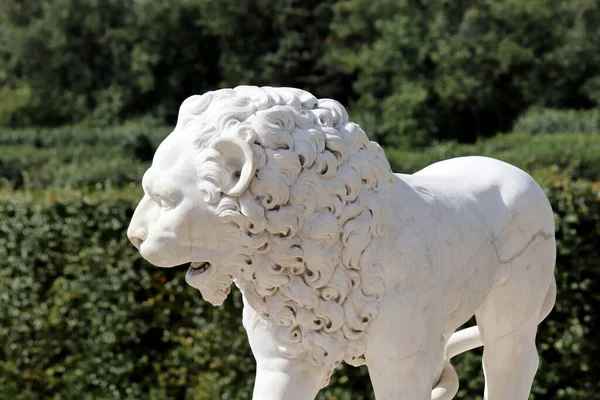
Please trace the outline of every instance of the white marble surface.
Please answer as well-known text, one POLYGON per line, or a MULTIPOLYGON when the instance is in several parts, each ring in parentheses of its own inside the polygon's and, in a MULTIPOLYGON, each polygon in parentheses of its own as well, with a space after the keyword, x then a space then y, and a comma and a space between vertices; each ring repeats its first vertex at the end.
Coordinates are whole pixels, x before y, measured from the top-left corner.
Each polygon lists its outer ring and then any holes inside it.
POLYGON ((367 364, 377 399, 451 399, 459 385, 449 358, 484 343, 485 398, 489 400, 526 400, 538 365, 535 337, 537 326, 553 308, 556 290, 553 273, 556 253, 553 213, 542 189, 524 172, 506 163, 483 157, 458 158, 436 163, 413 175, 393 174, 380 146, 370 141, 360 127, 348 121, 346 110, 335 100, 317 99, 305 91, 288 88, 237 87, 190 97, 182 104, 176 128, 160 146, 142 182, 145 193, 131 221, 128 236, 144 258, 161 268, 192 262, 185 279, 209 302, 220 306, 234 281, 244 296, 243 321, 257 365, 254 400, 310 400, 327 384, 333 369, 343 361, 355 365, 367 364), (479 326, 454 332, 475 314, 479 326))

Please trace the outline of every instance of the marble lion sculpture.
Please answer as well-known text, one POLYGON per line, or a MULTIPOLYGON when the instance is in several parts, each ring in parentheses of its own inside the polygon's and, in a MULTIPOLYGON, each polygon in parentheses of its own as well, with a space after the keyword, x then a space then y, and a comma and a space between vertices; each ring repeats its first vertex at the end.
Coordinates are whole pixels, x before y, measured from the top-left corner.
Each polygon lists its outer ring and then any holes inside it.
POLYGON ((357 366, 366 363, 377 399, 452 399, 458 389, 458 377, 449 361, 452 356, 484 344, 485 400, 527 400, 538 364, 535 339, 537 327, 554 306, 556 287, 553 273, 556 253, 553 212, 542 189, 528 174, 504 162, 482 157, 463 157, 436 163, 412 175, 394 174, 379 145, 369 141, 363 129, 349 121, 345 108, 333 99, 318 99, 306 91, 290 88, 237 87, 190 97, 182 103, 175 129, 162 143, 142 181, 144 194, 131 220, 128 235, 143 257, 156 266, 169 267, 191 262, 186 279, 208 302, 219 306, 226 298, 234 281, 244 298, 243 324, 258 365, 253 398, 259 400, 313 400, 341 361, 357 366), (475 314, 478 326, 454 332, 475 314))

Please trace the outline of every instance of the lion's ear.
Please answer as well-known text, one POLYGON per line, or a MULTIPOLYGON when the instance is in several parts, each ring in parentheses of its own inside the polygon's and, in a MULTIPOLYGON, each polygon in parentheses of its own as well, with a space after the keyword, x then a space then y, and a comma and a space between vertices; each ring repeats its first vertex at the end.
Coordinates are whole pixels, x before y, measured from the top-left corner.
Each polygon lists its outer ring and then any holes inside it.
POLYGON ((248 143, 241 139, 234 137, 220 137, 213 141, 209 146, 218 152, 225 161, 224 170, 229 175, 227 181, 228 183, 226 188, 221 188, 223 193, 230 196, 239 196, 248 188, 255 173, 256 167, 256 160, 252 149, 248 143))

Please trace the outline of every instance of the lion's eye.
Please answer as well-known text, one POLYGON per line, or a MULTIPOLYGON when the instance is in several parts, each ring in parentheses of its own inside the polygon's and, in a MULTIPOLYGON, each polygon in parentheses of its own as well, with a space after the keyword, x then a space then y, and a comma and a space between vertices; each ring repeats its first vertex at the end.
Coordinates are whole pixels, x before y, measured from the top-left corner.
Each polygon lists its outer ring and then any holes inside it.
POLYGON ((162 209, 167 209, 173 206, 173 202, 170 201, 162 196, 158 195, 156 195, 156 197, 162 209))
POLYGON ((161 208, 166 209, 172 208, 178 204, 181 199, 181 192, 172 187, 168 182, 159 181, 153 183, 152 187, 148 188, 152 191, 148 192, 155 202, 159 204, 161 208))

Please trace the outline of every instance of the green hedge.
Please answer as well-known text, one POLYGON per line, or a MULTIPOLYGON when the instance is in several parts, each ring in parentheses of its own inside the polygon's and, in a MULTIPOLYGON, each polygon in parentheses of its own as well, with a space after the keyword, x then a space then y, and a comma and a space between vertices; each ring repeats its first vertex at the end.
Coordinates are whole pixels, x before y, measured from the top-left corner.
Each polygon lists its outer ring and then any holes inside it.
POLYGON ((149 121, 144 120, 122 126, 102 128, 96 128, 81 126, 73 126, 56 129, 22 129, 18 130, 0 129, 0 186, 6 186, 17 189, 40 189, 54 187, 68 187, 75 188, 101 185, 121 187, 131 183, 138 184, 141 176, 151 161, 154 151, 171 129, 166 127, 154 125, 149 121))
POLYGON ((517 119, 513 127, 514 131, 536 134, 570 133, 574 132, 596 134, 600 133, 600 108, 584 110, 533 108, 517 119))
MULTIPOLYGON (((0 277, 0 398, 30 399, 55 398, 152 398, 243 399, 249 396, 253 379, 254 365, 241 324, 241 304, 237 290, 224 307, 215 308, 202 301, 199 294, 185 284, 182 268, 166 270, 153 267, 142 261, 125 237, 126 224, 139 197, 139 192, 106 191, 102 193, 62 190, 38 195, 16 192, 0 192, 0 258, 3 262, 0 277)), ((571 181, 568 176, 548 170, 535 174, 548 192, 557 216, 557 233, 559 248, 557 271, 559 290, 557 306, 547 322, 541 325, 539 341, 543 363, 534 389, 535 399, 600 399, 597 377, 600 373, 600 366, 595 361, 600 355, 595 337, 600 325, 595 310, 600 307, 600 293, 597 276, 600 264, 600 184, 581 180, 571 181)), ((346 367, 336 375, 332 385, 320 398, 368 399, 370 387, 365 370, 346 367)), ((471 398, 482 393, 482 376, 478 357, 476 352, 464 357, 458 364, 463 386, 459 398, 471 398)))
POLYGON ((550 167, 557 167, 568 172, 572 177, 594 180, 600 179, 600 135, 586 134, 575 134, 533 135, 525 133, 512 133, 498 136, 491 139, 481 141, 475 144, 459 144, 454 142, 444 143, 429 147, 422 150, 403 150, 391 148, 386 148, 386 153, 394 171, 406 173, 413 173, 435 162, 454 157, 474 155, 481 155, 497 158, 517 166, 527 171, 533 171, 550 167))
MULTIPOLYGON (((154 150, 171 129, 166 127, 156 127, 149 124, 132 124, 124 127, 92 128, 70 127, 59 129, 0 130, 0 185, 16 188, 42 189, 52 187, 70 187, 74 188, 100 185, 121 187, 130 184, 137 185, 143 172, 148 166, 154 150)), ((499 136, 473 144, 458 144, 454 142, 440 144, 421 150, 405 150, 386 148, 386 153, 394 170, 399 172, 412 173, 434 162, 452 157, 471 155, 485 155, 495 157, 516 165, 528 171, 553 166, 566 170, 574 176, 591 180, 600 179, 600 164, 597 159, 600 152, 600 135, 582 134, 531 135, 526 133, 513 133, 499 136)))
POLYGON ((37 149, 25 146, 5 146, 0 148, 0 184, 17 189, 25 188, 32 189, 40 189, 54 187, 81 187, 101 185, 106 186, 124 186, 128 184, 138 183, 148 164, 140 162, 120 148, 104 146, 73 146, 66 148, 47 148, 37 149))
POLYGON ((181 398, 186 394, 191 398, 248 398, 252 377, 253 361, 242 332, 239 296, 235 296, 225 307, 217 309, 202 301, 198 292, 184 284, 184 271, 155 268, 142 261, 125 236, 126 227, 140 192, 126 193, 112 191, 93 193, 63 190, 40 195, 6 192, 0 194, 0 256, 3 261, 0 276, 0 398, 29 399, 66 398, 83 399, 152 398, 181 398))
MULTIPOLYGON (((67 398, 86 399, 188 398, 193 399, 245 399, 250 397, 254 376, 254 363, 241 322, 241 299, 238 290, 220 309, 205 303, 197 291, 184 283, 184 268, 159 269, 143 261, 125 236, 126 226, 140 195, 139 191, 88 192, 55 189, 43 194, 5 191, 0 193, 0 256, 3 261, 0 276, 0 398, 27 399, 67 398)), ((341 399, 364 399, 357 392, 369 393, 364 379, 357 381, 342 373, 335 378, 336 385, 323 394, 341 399)), ((366 376, 365 369, 351 369, 351 377, 366 376)))
MULTIPOLYGON (((13 157, 5 148, 32 148, 25 141, 0 147, 0 160, 20 160, 21 167, 47 177, 25 187, 50 188, 43 191, 0 189, 0 398, 29 399, 176 399, 249 399, 254 375, 254 364, 241 323, 241 301, 237 290, 223 307, 216 308, 204 303, 199 293, 185 284, 183 268, 159 269, 143 261, 125 236, 126 226, 140 196, 139 181, 145 164, 135 157, 118 159, 113 152, 95 161, 89 147, 60 145, 72 155, 82 151, 77 162, 52 146, 44 147, 37 152, 13 157), (119 172, 128 178, 120 188, 99 184, 119 172), (43 159, 66 171, 60 180, 47 165, 35 163, 43 159), (96 179, 91 171, 98 167, 96 179), (107 161, 116 159, 113 168, 107 161)), ((600 309, 600 292, 598 276, 600 269, 600 166, 599 135, 541 135, 511 134, 473 145, 444 144, 415 153, 386 149, 396 171, 411 172, 440 159, 469 154, 492 155, 528 169, 547 191, 556 214, 559 253, 557 265, 558 301, 548 320, 541 325, 538 340, 542 361, 533 392, 533 399, 600 399, 600 366, 594 361, 600 357, 597 339, 600 323, 595 310, 600 309)), ((321 393, 320 399, 355 400, 372 399, 366 370, 345 367, 336 373, 331 386, 321 393)), ((479 350, 456 359, 461 382, 460 399, 479 398, 483 392, 479 350)), ((96 148, 111 149, 110 142, 96 148)), ((93 153, 107 154, 108 150, 93 153)))
POLYGON ((153 119, 138 119, 123 125, 103 127, 98 127, 82 125, 73 125, 56 128, 30 128, 16 129, 0 128, 0 147, 19 145, 30 146, 36 148, 55 148, 59 149, 68 148, 75 145, 82 146, 90 146, 105 145, 119 147, 127 144, 139 135, 146 135, 153 144, 157 145, 173 128, 157 125, 153 119))

